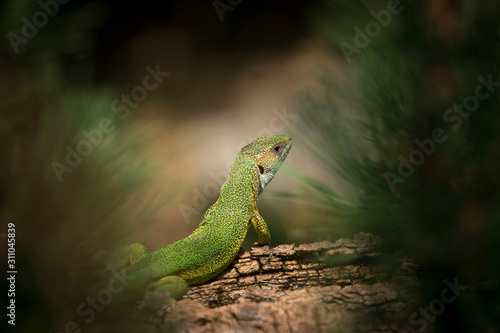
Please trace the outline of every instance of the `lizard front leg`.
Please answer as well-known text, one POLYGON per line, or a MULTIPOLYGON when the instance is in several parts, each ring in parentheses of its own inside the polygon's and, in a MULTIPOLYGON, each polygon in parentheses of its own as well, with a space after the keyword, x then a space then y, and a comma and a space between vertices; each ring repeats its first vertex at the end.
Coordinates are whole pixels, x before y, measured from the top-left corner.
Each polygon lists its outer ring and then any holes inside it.
POLYGON ((268 227, 266 223, 260 214, 256 209, 254 214, 250 220, 250 222, 253 227, 258 234, 258 241, 253 244, 252 246, 256 246, 267 245, 270 243, 270 238, 271 236, 268 227))

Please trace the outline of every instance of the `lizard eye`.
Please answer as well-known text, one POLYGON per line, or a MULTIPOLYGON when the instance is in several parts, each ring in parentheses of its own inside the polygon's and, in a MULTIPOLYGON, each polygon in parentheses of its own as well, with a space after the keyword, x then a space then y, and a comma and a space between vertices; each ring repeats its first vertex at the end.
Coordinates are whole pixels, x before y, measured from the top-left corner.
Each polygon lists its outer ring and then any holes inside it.
POLYGON ((260 165, 258 165, 259 170, 260 174, 264 174, 264 168, 260 165))
POLYGON ((282 148, 282 147, 281 145, 277 145, 273 147, 273 148, 276 153, 280 153, 282 148))

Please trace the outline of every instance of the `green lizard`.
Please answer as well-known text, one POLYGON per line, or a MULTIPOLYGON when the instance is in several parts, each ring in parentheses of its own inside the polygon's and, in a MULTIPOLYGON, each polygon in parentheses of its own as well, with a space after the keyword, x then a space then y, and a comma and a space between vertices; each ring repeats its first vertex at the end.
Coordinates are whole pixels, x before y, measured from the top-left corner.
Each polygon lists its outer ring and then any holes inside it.
POLYGON ((265 245, 270 243, 270 235, 267 225, 257 209, 257 197, 273 178, 287 156, 292 145, 291 137, 283 136, 260 137, 241 149, 234 161, 227 179, 221 188, 219 198, 205 213, 197 229, 188 237, 149 254, 144 245, 135 243, 123 250, 113 268, 116 269, 125 268, 125 275, 131 276, 130 282, 123 292, 137 298, 147 290, 168 291, 172 297, 179 299, 186 293, 188 286, 201 284, 213 278, 226 269, 236 256, 245 238, 248 229, 251 224, 258 233, 258 241, 253 245, 265 245))

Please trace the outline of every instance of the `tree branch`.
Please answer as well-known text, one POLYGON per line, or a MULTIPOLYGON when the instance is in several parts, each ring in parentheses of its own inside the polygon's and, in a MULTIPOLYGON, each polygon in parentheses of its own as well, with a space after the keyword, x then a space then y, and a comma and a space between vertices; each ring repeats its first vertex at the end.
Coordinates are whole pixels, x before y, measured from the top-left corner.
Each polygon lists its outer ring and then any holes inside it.
POLYGON ((271 249, 267 246, 253 249, 249 252, 241 250, 239 255, 226 271, 209 283, 192 287, 181 301, 166 300, 163 293, 149 292, 137 308, 136 315, 143 325, 141 329, 149 328, 154 332, 289 332, 389 332, 416 331, 408 322, 410 309, 415 300, 414 285, 423 269, 411 260, 401 260, 395 265, 385 265, 381 255, 388 249, 380 239, 370 234, 360 233, 352 239, 341 239, 333 243, 326 241, 298 246, 290 245, 280 245, 271 249))

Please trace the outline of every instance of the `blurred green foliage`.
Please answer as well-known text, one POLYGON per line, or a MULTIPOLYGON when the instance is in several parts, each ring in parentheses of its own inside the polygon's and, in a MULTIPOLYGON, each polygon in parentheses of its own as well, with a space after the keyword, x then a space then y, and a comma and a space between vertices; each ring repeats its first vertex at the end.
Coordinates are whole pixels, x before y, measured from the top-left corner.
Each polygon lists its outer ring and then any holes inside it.
POLYGON ((331 179, 320 179, 300 176, 305 189, 301 197, 330 208, 329 234, 338 236, 346 225, 351 232, 368 231, 381 235, 393 245, 395 255, 413 257, 429 268, 421 287, 424 305, 439 295, 444 278, 457 279, 470 287, 460 300, 448 306, 443 315, 436 317, 438 331, 481 331, 498 324, 498 287, 500 252, 500 175, 496 171, 500 169, 500 112, 500 87, 479 103, 479 107, 467 116, 460 116, 453 104, 463 104, 466 97, 477 95, 476 88, 482 82, 478 76, 500 82, 499 4, 493 1, 477 2, 472 1, 400 2, 400 13, 391 15, 390 22, 377 33, 366 34, 369 22, 377 20, 370 12, 388 11, 389 1, 328 1, 311 13, 312 24, 334 57, 342 64, 343 77, 332 77, 326 69, 321 81, 322 91, 310 91, 302 96, 302 122, 298 125, 308 138, 310 155, 320 163, 331 179), (447 138, 441 143, 434 142, 435 151, 428 155, 414 142, 432 138, 434 129, 442 129, 447 138), (412 151, 425 157, 423 163, 413 166, 414 172, 401 172, 401 158, 410 161, 412 151), (368 44, 355 41, 357 31, 363 31, 370 40, 368 44), (347 186, 336 188, 329 185, 332 178, 341 180, 347 186), (342 42, 357 48, 352 54, 342 51, 342 42), (462 120, 447 121, 446 111, 462 120), (387 178, 388 172, 399 177, 397 182, 387 178))
MULTIPOLYGON (((157 193, 158 171, 170 157, 152 154, 151 148, 154 138, 147 128, 133 128, 128 121, 121 120, 112 112, 111 103, 120 96, 120 90, 111 83, 95 83, 96 54, 96 31, 105 21, 105 10, 97 2, 60 5, 58 14, 50 18, 50 24, 39 28, 37 34, 19 47, 20 51, 17 55, 7 39, 7 44, 0 54, 0 66, 3 76, 0 82, 0 153, 4 161, 0 166, 1 219, 16 223, 16 262, 21 273, 17 276, 16 287, 18 318, 16 329, 20 331, 62 331, 66 322, 76 318, 75 304, 86 299, 93 271, 101 265, 144 227, 143 221, 151 221, 161 207, 173 199, 173 188, 157 193), (92 151, 68 172, 63 172, 59 181, 53 162, 67 165, 67 147, 77 150, 79 142, 89 139, 81 132, 99 129, 102 119, 110 119, 114 131, 104 134, 97 144, 92 144, 92 151)), ((10 1, 2 4, 0 30, 5 37, 10 31, 21 35, 22 17, 31 18, 40 8, 37 2, 10 1)))

